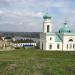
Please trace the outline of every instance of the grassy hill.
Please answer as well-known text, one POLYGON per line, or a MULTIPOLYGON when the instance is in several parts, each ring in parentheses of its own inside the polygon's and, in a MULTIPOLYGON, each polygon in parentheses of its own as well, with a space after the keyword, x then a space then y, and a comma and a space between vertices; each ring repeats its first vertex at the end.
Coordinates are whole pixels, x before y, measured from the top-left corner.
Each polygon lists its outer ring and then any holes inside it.
POLYGON ((43 51, 35 49, 16 49, 18 50, 10 51, 6 51, 2 52, 1 50, 0 55, 0 75, 75 75, 75 52, 65 52, 59 51, 61 52, 57 51, 52 51, 54 52, 50 51, 43 51))

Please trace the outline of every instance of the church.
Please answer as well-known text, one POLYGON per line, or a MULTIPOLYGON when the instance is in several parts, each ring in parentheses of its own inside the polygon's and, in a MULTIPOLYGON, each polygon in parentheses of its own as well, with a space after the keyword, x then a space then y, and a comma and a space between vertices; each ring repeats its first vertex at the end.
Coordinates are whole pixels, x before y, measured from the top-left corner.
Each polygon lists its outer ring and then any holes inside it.
POLYGON ((50 14, 45 14, 43 17, 44 20, 43 25, 43 31, 40 35, 40 49, 42 50, 53 51, 57 50, 55 51, 75 51, 75 33, 71 31, 67 23, 65 23, 67 22, 63 23, 62 27, 57 31, 59 32, 52 32, 52 26, 53 26, 51 22, 51 16, 48 15, 50 14))

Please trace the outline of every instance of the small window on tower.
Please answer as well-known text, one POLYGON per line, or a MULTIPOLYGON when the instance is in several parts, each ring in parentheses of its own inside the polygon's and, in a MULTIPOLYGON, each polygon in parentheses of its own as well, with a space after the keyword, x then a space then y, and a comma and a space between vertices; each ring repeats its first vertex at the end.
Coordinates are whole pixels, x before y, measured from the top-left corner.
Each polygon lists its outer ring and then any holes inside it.
POLYGON ((70 44, 70 49, 72 49, 72 44, 70 44))
POLYGON ((47 32, 49 32, 49 24, 47 27, 47 32))

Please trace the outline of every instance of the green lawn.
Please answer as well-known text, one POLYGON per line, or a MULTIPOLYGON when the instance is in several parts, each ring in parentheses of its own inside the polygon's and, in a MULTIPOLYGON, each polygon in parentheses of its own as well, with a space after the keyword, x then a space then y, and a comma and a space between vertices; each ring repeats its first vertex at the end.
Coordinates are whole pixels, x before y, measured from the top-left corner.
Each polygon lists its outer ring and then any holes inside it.
POLYGON ((1 51, 0 54, 0 75, 75 75, 75 52, 69 52, 55 51, 51 52, 53 51, 43 51, 36 49, 16 49, 18 50, 10 51, 3 51, 5 52, 1 51))

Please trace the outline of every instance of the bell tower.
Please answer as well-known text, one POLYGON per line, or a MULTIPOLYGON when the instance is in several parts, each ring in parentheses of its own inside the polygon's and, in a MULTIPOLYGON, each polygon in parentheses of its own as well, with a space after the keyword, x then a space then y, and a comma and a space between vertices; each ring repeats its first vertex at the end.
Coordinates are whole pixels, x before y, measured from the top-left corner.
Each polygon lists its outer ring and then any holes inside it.
POLYGON ((45 33, 52 32, 51 19, 51 18, 48 14, 47 12, 43 17, 44 20, 43 25, 43 33, 45 33))

